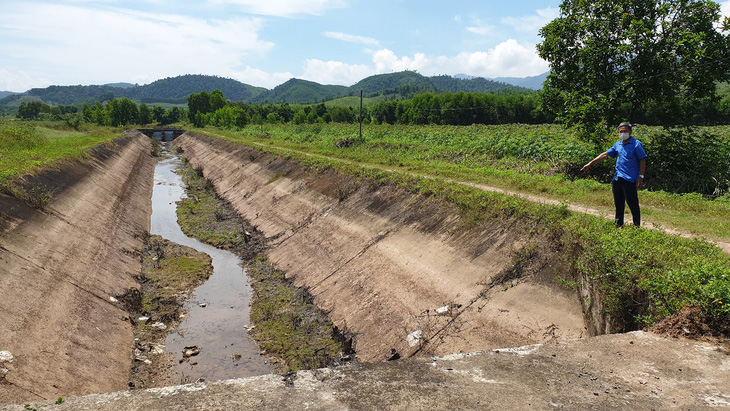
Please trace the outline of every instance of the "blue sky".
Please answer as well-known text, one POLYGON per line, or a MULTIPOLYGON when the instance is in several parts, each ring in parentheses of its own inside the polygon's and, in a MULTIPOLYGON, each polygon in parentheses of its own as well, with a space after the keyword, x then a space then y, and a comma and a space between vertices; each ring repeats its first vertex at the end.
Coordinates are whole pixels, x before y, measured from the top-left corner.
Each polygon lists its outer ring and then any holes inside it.
MULTIPOLYGON (((370 75, 410 70, 426 75, 461 73, 489 78, 533 76, 546 72, 549 66, 535 54, 535 44, 541 41, 537 30, 558 15, 560 0, 523 0, 501 1, 469 0, 434 1, 388 0, 217 0, 195 1, 151 0, 124 1, 106 0, 62 0, 56 1, 0 0, 0 90, 19 92, 50 85, 101 84, 115 82, 146 84, 162 78, 186 74, 206 74, 232 78, 252 85, 272 88, 293 77, 328 84, 350 85, 370 75)), ((722 2, 724 15, 730 15, 730 0, 722 2)))

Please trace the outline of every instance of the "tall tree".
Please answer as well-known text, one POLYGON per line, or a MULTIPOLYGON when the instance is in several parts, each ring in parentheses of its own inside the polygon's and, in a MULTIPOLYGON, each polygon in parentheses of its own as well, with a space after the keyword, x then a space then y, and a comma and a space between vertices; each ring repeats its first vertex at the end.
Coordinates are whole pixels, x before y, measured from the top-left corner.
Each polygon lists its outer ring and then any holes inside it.
POLYGON ((221 108, 226 107, 226 100, 223 94, 219 89, 215 89, 215 90, 211 92, 209 97, 210 101, 210 112, 214 112, 221 108))
POLYGON ((192 93, 188 98, 188 102, 189 116, 191 121, 195 121, 198 113, 205 114, 210 112, 210 94, 205 91, 201 91, 200 93, 192 93))
POLYGON ((580 127, 586 136, 600 137, 621 121, 630 120, 641 109, 647 106, 660 107, 667 121, 682 121, 681 107, 683 101, 697 101, 714 97, 715 82, 730 80, 730 22, 727 18, 721 24, 719 4, 708 0, 564 0, 560 7, 560 16, 541 29, 540 34, 544 39, 537 47, 540 56, 551 64, 551 73, 543 87, 543 104, 557 115, 559 121, 580 127))

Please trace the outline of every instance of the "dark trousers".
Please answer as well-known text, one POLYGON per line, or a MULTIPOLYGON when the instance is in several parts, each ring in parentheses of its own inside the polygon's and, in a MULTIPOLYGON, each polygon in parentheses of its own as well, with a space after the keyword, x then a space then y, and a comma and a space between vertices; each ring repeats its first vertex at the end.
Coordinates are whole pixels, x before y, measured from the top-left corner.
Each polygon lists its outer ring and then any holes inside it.
POLYGON ((637 189, 635 184, 620 177, 616 180, 613 180, 612 185, 613 196, 616 210, 615 221, 617 226, 623 226, 624 222, 624 217, 625 205, 627 203, 632 214, 634 226, 639 227, 641 219, 640 212, 637 189))

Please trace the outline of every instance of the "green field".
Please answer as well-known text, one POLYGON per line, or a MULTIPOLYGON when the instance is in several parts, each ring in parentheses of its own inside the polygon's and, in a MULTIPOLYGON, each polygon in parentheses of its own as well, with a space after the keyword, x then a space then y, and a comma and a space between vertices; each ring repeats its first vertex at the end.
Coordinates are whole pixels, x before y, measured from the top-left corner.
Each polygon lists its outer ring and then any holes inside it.
POLYGON ((87 154, 89 148, 114 139, 120 136, 122 130, 108 127, 91 127, 86 131, 75 131, 63 125, 59 122, 28 122, 13 120, 0 120, 0 185, 25 174, 34 174, 60 160, 66 160, 82 158, 87 154))

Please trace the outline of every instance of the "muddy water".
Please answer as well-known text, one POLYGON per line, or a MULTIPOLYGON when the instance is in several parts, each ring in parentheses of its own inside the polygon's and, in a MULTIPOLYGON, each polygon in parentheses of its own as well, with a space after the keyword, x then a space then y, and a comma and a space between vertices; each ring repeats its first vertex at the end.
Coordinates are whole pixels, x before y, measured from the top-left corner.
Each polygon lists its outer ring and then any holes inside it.
POLYGON ((172 332, 165 341, 166 350, 174 354, 180 362, 176 367, 183 383, 200 379, 213 380, 261 375, 271 373, 273 368, 259 354, 259 347, 248 335, 245 327, 249 325, 250 303, 252 292, 247 275, 240 265, 240 260, 236 255, 200 242, 185 235, 177 223, 176 204, 184 195, 184 187, 180 176, 174 172, 181 164, 179 157, 172 157, 158 163, 155 170, 155 183, 152 200, 151 234, 157 234, 169 240, 209 254, 212 258, 214 272, 208 280, 194 291, 194 295, 185 307, 188 314, 177 330, 172 332), (183 354, 185 346, 196 346, 200 348, 200 354, 184 359, 183 354))

